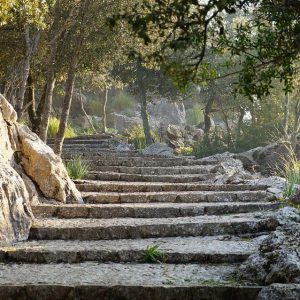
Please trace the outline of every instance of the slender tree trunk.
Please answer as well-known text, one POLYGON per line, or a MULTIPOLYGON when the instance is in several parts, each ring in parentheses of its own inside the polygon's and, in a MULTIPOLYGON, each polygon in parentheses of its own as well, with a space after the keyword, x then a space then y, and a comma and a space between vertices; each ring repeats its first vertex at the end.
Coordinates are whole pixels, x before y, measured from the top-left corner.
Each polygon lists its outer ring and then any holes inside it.
POLYGON ((300 130, 300 99, 298 99, 296 105, 295 104, 294 115, 294 125, 292 137, 292 143, 293 147, 296 147, 297 141, 297 136, 300 130))
POLYGON ((47 78, 47 85, 45 95, 45 99, 42 113, 41 114, 41 121, 39 129, 39 136, 45 143, 47 140, 47 134, 49 122, 49 119, 51 114, 51 110, 53 98, 53 92, 55 85, 55 65, 57 49, 57 42, 53 43, 55 44, 50 45, 50 56, 48 65, 47 78))
POLYGON ((287 93, 285 97, 284 110, 284 115, 283 126, 283 130, 286 140, 288 137, 289 121, 289 106, 290 100, 289 93, 287 93))
POLYGON ((147 146, 151 145, 153 141, 152 140, 151 131, 149 122, 149 118, 147 110, 147 102, 146 93, 144 89, 141 96, 141 115, 143 123, 143 127, 146 140, 146 144, 147 146))
POLYGON ((240 107, 239 112, 240 110, 239 119, 238 117, 237 132, 237 140, 239 140, 241 138, 242 130, 243 121, 245 116, 245 109, 242 107, 240 107))
POLYGON ((106 86, 105 91, 105 101, 103 107, 103 132, 106 133, 107 131, 107 116, 106 111, 108 99, 108 89, 106 86))
POLYGON ((65 93, 62 110, 60 118, 59 128, 57 133, 55 137, 54 146, 54 153, 60 156, 61 155, 65 132, 67 127, 69 116, 72 100, 74 88, 76 74, 77 60, 75 56, 74 58, 69 69, 68 74, 67 80, 66 82, 65 93))
POLYGON ((204 114, 204 131, 206 135, 210 132, 212 124, 211 113, 214 101, 214 96, 212 95, 209 99, 205 107, 204 114))
POLYGON ((30 35, 29 24, 25 25, 24 33, 26 45, 26 52, 25 57, 22 63, 21 77, 21 81, 20 86, 18 92, 16 106, 16 111, 19 119, 22 116, 23 112, 24 99, 25 97, 26 89, 28 78, 30 71, 30 67, 32 56, 36 53, 39 40, 40 36, 40 31, 31 38, 30 35))
POLYGON ((151 131, 147 109, 147 98, 145 85, 143 76, 143 72, 142 63, 140 59, 137 62, 137 81, 139 90, 139 94, 141 107, 141 116, 143 124, 143 128, 147 146, 151 145, 153 143, 151 133, 151 131))
POLYGON ((97 134, 98 133, 89 117, 84 108, 83 98, 82 96, 82 92, 80 88, 79 94, 81 106, 82 111, 84 114, 87 120, 95 134, 97 134))

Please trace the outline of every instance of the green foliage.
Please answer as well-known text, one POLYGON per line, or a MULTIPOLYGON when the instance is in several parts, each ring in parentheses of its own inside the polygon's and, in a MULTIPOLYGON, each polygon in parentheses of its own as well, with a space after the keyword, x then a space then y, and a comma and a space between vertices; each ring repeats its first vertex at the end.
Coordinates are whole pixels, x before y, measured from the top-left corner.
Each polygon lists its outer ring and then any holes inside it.
MULTIPOLYGON (((49 121, 48 134, 47 132, 48 138, 55 138, 56 135, 58 131, 59 127, 59 123, 60 123, 59 119, 55 118, 56 117, 51 117, 49 121)), ((66 129, 64 137, 66 138, 70 138, 78 136, 77 135, 74 128, 70 125, 72 124, 68 124, 67 128, 66 129)))
MULTIPOLYGON (((135 149, 140 150, 146 148, 146 140, 143 127, 141 124, 136 124, 131 127, 132 128, 127 129, 125 133, 125 137, 127 137, 129 143, 134 145, 135 149)), ((151 134, 154 139, 158 141, 159 139, 158 134, 152 131, 151 130, 151 134)))
POLYGON ((188 156, 192 155, 194 151, 193 147, 191 147, 181 146, 180 148, 176 150, 177 154, 179 155, 188 156))
POLYGON ((300 163, 292 149, 288 148, 289 152, 289 157, 287 158, 283 158, 282 161, 282 167, 281 175, 283 175, 286 180, 286 186, 284 192, 284 196, 288 198, 292 197, 294 194, 296 190, 296 185, 300 184, 300 163))
POLYGON ((283 1, 274 5, 273 1, 266 0, 252 1, 222 1, 218 0, 204 1, 156 1, 144 0, 137 3, 135 8, 127 11, 116 18, 126 20, 131 27, 136 36, 144 40, 145 46, 150 44, 149 51, 144 56, 148 59, 163 63, 167 72, 173 77, 179 87, 183 89, 191 82, 206 83, 232 72, 239 74, 239 85, 235 90, 252 98, 254 94, 259 98, 268 95, 274 79, 280 79, 284 86, 284 91, 290 91, 293 87, 292 78, 298 73, 294 63, 299 59, 300 43, 300 6, 299 1, 283 1), (229 54, 228 61, 217 66, 206 59, 208 54, 219 56, 229 54), (156 51, 158 45, 161 41, 161 51, 156 51), (156 46, 153 51, 150 50, 152 45, 156 46), (177 34, 168 34, 175 31, 177 34))
POLYGON ((111 108, 112 111, 120 112, 124 112, 129 116, 131 116, 136 104, 134 98, 123 92, 119 92, 121 93, 118 93, 112 103, 111 108))
POLYGON ((216 154, 225 152, 227 149, 225 144, 221 136, 216 132, 215 132, 209 136, 206 136, 203 141, 196 143, 193 147, 193 155, 197 157, 198 158, 200 158, 216 154))
POLYGON ((204 121, 203 108, 200 104, 196 104, 194 107, 186 110, 186 120, 188 125, 197 125, 204 121))
POLYGON ((89 171, 90 166, 87 162, 83 160, 81 156, 78 156, 74 158, 67 162, 66 166, 69 176, 73 179, 85 179, 89 171))
POLYGON ((89 115, 93 115, 102 116, 103 112, 103 102, 98 99, 92 99, 94 100, 90 100, 87 102, 87 106, 86 108, 87 112, 89 115))
POLYGON ((157 244, 153 245, 149 245, 145 250, 145 260, 150 263, 159 263, 163 262, 166 258, 166 254, 162 251, 159 249, 159 245, 155 245, 157 244))

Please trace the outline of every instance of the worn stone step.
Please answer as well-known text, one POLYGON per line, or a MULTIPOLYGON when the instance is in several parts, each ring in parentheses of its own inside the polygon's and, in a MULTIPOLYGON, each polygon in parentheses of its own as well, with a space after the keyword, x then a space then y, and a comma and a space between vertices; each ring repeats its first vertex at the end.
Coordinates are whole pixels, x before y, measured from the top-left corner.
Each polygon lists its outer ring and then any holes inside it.
MULTIPOLYGON (((205 161, 190 159, 179 157, 167 158, 163 158, 159 156, 140 156, 140 154, 137 155, 133 153, 127 154, 119 154, 115 151, 111 151, 103 150, 95 151, 87 149, 78 149, 77 153, 80 151, 83 158, 95 166, 116 166, 139 167, 163 167, 186 166, 203 166, 208 165, 212 166, 218 164, 218 161, 205 161)), ((74 151, 65 151, 63 154, 63 158, 67 160, 74 157, 74 151)))
POLYGON ((86 261, 113 262, 151 262, 147 256, 147 248, 153 246, 159 246, 158 250, 161 254, 157 257, 158 261, 166 263, 210 263, 214 264, 223 263, 237 263, 242 262, 257 250, 259 243, 265 236, 252 239, 244 239, 233 236, 218 236, 214 237, 182 237, 168 238, 123 240, 77 241, 69 241, 57 240, 49 241, 45 240, 35 241, 31 241, 16 244, 11 247, 0 247, 0 262, 39 263, 78 263, 86 261))
POLYGON ((3 299, 42 300, 56 300, 60 299, 69 300, 73 299, 88 300, 94 299, 109 300, 117 300, 121 299, 132 300, 160 300, 164 299, 173 300, 177 299, 192 300, 222 300, 226 299, 235 300, 255 300, 262 287, 256 286, 243 286, 233 282, 234 274, 237 268, 237 264, 225 265, 206 265, 190 264, 186 265, 180 264, 130 264, 108 263, 86 262, 78 264, 0 264, 0 286, 0 294, 3 299))
POLYGON ((214 173, 220 170, 220 167, 216 165, 210 166, 190 166, 168 167, 135 167, 113 166, 99 166, 91 164, 91 170, 95 171, 104 172, 125 173, 130 174, 153 175, 169 175, 192 174, 201 174, 214 173))
POLYGON ((142 182, 161 182, 182 183, 197 182, 210 180, 215 178, 216 174, 214 173, 201 174, 187 175, 151 175, 129 174, 125 173, 105 172, 89 172, 86 179, 92 180, 111 181, 111 180, 116 181, 128 181, 133 182, 137 181, 142 182))
POLYGON ((251 233, 252 234, 265 231, 274 230, 278 224, 273 218, 269 218, 265 212, 263 217, 261 213, 249 213, 245 214, 240 214, 221 216, 205 216, 189 217, 167 218, 124 218, 102 219, 44 219, 35 219, 35 220, 30 232, 30 239, 42 239, 55 240, 59 239, 68 240, 88 240, 111 239, 124 239, 147 238, 161 237, 190 236, 218 235, 229 234, 234 235, 251 233))
POLYGON ((135 203, 131 204, 100 204, 72 205, 74 204, 58 205, 44 204, 33 206, 31 207, 36 218, 49 218, 53 217, 60 218, 98 218, 102 219, 115 218, 168 218, 194 216, 207 215, 215 215, 241 213, 246 213, 258 211, 274 210, 279 208, 281 204, 279 203, 264 203, 260 202, 256 203, 244 203, 240 202, 230 203, 216 203, 153 203, 139 204, 135 203))
POLYGON ((274 200, 275 196, 265 191, 182 191, 170 192, 153 192, 121 193, 83 192, 82 193, 83 198, 86 203, 94 204, 99 203, 105 204, 114 203, 143 203, 160 202, 183 203, 215 202, 264 202, 274 200))
POLYGON ((83 192, 114 192, 118 193, 141 192, 156 192, 179 191, 247 191, 266 190, 268 186, 260 185, 238 184, 218 184, 192 183, 162 183, 158 182, 156 183, 146 182, 148 183, 140 182, 136 182, 133 184, 130 182, 126 182, 102 181, 80 180, 75 180, 76 185, 79 190, 83 192))

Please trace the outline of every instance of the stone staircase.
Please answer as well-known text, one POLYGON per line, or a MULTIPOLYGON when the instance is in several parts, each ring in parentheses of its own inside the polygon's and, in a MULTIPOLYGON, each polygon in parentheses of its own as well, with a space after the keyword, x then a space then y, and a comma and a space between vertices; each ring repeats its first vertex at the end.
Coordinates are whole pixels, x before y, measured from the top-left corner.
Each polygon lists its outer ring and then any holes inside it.
POLYGON ((30 233, 29 241, 0 249, 0 299, 103 299, 154 300, 158 299, 213 300, 225 299, 248 300, 256 299, 261 287, 238 282, 235 273, 240 264, 257 249, 259 241, 276 227, 271 216, 272 212, 278 208, 280 204, 272 201, 274 197, 266 191, 267 186, 255 186, 247 184, 212 184, 211 180, 223 170, 217 161, 204 161, 182 158, 166 158, 147 156, 141 156, 138 152, 119 153, 108 147, 100 148, 86 146, 97 144, 92 138, 73 140, 65 145, 64 158, 69 159, 71 154, 80 151, 86 159, 91 161, 92 170, 86 180, 76 181, 76 185, 82 193, 85 205, 63 205, 43 204, 32 207, 36 219, 30 233))

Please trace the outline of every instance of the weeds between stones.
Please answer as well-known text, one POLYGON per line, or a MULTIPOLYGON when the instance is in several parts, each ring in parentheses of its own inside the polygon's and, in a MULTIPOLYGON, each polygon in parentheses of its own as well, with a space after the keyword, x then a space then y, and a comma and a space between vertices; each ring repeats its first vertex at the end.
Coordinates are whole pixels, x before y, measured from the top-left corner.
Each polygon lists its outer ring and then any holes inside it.
POLYGON ((162 263, 166 258, 166 254, 162 251, 159 249, 159 245, 148 245, 145 251, 145 259, 147 262, 154 263, 162 263))

